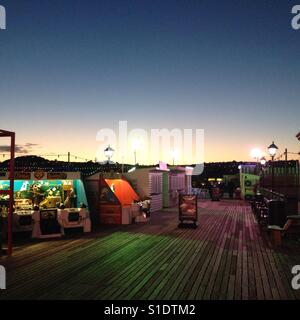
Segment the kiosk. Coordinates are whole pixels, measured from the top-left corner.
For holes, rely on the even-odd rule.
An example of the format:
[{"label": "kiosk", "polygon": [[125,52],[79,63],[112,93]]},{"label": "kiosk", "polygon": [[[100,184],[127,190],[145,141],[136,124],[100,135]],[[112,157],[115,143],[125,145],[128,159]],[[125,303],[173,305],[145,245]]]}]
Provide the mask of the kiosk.
[{"label": "kiosk", "polygon": [[127,180],[124,177],[117,173],[102,173],[104,174],[97,173],[85,179],[84,183],[86,188],[89,205],[95,214],[91,217],[94,224],[127,224],[131,223],[133,217],[138,216],[140,209],[138,202],[140,200],[138,195]]},{"label": "kiosk", "polygon": [[125,173],[124,175],[128,181],[132,184],[134,188],[142,199],[150,199],[151,204],[150,209],[151,213],[162,210],[163,206],[163,175],[164,171],[156,168],[141,168],[129,173]]},{"label": "kiosk", "polygon": [[[35,207],[39,207],[41,216],[57,218],[57,208],[62,205],[70,212],[80,212],[80,203],[87,204],[87,200],[84,187],[81,178],[81,174],[77,172],[49,172],[38,171],[34,172],[15,172],[14,191],[14,203],[13,226],[13,232],[27,231],[31,231],[33,226],[32,219]],[[0,205],[4,224],[7,217],[7,211],[8,197],[5,195],[0,195]],[[0,178],[0,190],[5,190],[9,187],[8,172]],[[54,220],[49,218],[48,220]]]},{"label": "kiosk", "polygon": [[100,224],[130,224],[132,220],[131,207],[134,202],[139,200],[139,197],[130,185],[125,179],[108,179],[102,178],[99,182],[99,218]]}]

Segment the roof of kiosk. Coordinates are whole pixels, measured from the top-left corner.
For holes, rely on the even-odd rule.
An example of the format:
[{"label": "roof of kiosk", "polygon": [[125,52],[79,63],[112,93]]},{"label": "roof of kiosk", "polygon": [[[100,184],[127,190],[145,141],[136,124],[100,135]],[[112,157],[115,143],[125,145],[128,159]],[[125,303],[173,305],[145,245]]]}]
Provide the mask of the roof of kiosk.
[{"label": "roof of kiosk", "polygon": [[128,205],[132,204],[134,200],[139,200],[139,196],[137,194],[131,186],[126,180],[122,179],[105,179],[105,181],[108,185],[113,191],[115,196],[116,196],[119,201],[121,205]]}]

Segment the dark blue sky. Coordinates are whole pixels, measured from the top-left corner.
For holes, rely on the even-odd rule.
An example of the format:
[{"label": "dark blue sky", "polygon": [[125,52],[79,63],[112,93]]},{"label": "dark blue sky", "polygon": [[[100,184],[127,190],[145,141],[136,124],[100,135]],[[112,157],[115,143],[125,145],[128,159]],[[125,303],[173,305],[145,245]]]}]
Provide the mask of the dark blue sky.
[{"label": "dark blue sky", "polygon": [[248,160],[251,147],[265,147],[274,139],[281,148],[288,147],[293,151],[298,151],[298,144],[294,136],[300,129],[300,32],[291,28],[291,10],[296,1],[276,0],[270,1],[230,0],[226,1],[174,0],[125,0],[121,1],[67,0],[27,0],[0,0],[7,10],[7,30],[0,32],[0,97],[1,113],[0,124],[4,129],[15,130],[20,143],[36,143],[40,145],[40,152],[59,152],[67,148],[74,153],[93,158],[97,148],[96,133],[100,128],[116,126],[118,120],[129,120],[129,127],[152,128],[205,128],[205,160]]}]

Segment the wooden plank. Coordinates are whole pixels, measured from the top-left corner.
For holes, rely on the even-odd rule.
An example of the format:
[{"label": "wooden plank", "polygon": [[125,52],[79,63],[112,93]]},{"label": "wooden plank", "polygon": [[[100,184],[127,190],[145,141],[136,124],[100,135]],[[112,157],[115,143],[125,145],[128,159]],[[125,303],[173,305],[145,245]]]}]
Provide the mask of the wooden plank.
[{"label": "wooden plank", "polygon": [[204,224],[202,219],[203,226],[199,227],[195,235],[196,236],[201,234],[205,229],[206,234],[201,242],[194,240],[192,250],[189,251],[189,256],[185,259],[179,265],[175,264],[173,270],[169,270],[169,274],[163,275],[163,279],[160,284],[161,290],[157,290],[158,292],[157,298],[171,299],[176,299],[176,297],[181,296],[181,292],[183,291],[185,286],[189,279],[192,272],[198,272],[195,269],[205,245],[205,241],[211,232],[214,232],[215,227],[213,223],[209,226],[206,220]]},{"label": "wooden plank", "polygon": [[227,213],[226,216],[227,217],[226,221],[223,226],[224,231],[225,232],[220,234],[220,241],[217,245],[215,249],[214,256],[215,254],[215,261],[213,258],[211,261],[211,267],[212,273],[211,271],[210,277],[207,277],[207,286],[205,290],[204,295],[201,297],[204,299],[210,299],[213,291],[214,287],[219,288],[219,284],[217,282],[216,284],[216,279],[219,273],[221,273],[221,270],[219,270],[221,266],[223,258],[223,254],[228,233],[228,230],[230,230],[230,228],[232,221],[231,221],[229,213]]},{"label": "wooden plank", "polygon": [[219,202],[203,201],[199,203],[199,216],[200,226],[195,230],[177,228],[177,208],[165,210],[151,215],[151,223],[135,225],[107,227],[88,235],[73,235],[65,239],[19,244],[14,256],[10,258],[0,258],[0,263],[6,265],[8,278],[8,290],[0,293],[2,299],[145,299],[300,299],[300,293],[291,289],[291,267],[300,261],[300,247],[295,243],[285,240],[282,248],[273,247],[264,231],[259,227],[248,204],[241,201],[223,200]]},{"label": "wooden plank", "polygon": [[213,266],[217,256],[216,248],[221,245],[223,235],[225,231],[223,227],[226,224],[227,216],[223,215],[219,221],[221,228],[219,232],[215,232],[214,237],[212,240],[211,245],[202,265],[200,269],[196,280],[189,296],[192,298],[193,294],[196,299],[201,299],[203,296],[208,283],[211,272],[213,270]]}]

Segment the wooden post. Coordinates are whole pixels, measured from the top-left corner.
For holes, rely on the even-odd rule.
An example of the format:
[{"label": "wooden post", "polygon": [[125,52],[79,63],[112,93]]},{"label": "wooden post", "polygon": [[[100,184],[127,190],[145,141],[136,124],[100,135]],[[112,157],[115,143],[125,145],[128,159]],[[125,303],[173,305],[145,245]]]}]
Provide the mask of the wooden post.
[{"label": "wooden post", "polygon": [[285,166],[284,171],[285,169],[284,176],[284,190],[283,194],[286,195],[288,194],[288,165],[287,160],[288,162],[288,151],[286,147],[284,154],[285,154]]},{"label": "wooden post", "polygon": [[9,205],[8,222],[8,249],[7,253],[9,257],[12,255],[13,246],[12,241],[12,223],[13,219],[14,203],[14,168],[15,148],[15,133],[12,133],[11,138],[11,148],[10,163],[9,167],[10,177],[10,191],[9,195],[10,199]]},{"label": "wooden post", "polygon": [[10,151],[9,172],[10,188],[8,192],[7,190],[9,197],[9,207],[7,221],[8,226],[7,235],[7,255],[12,255],[13,244],[12,237],[12,224],[13,220],[14,202],[14,169],[15,147],[15,134],[16,133],[3,130],[0,130],[0,137],[9,137],[11,140]]}]

